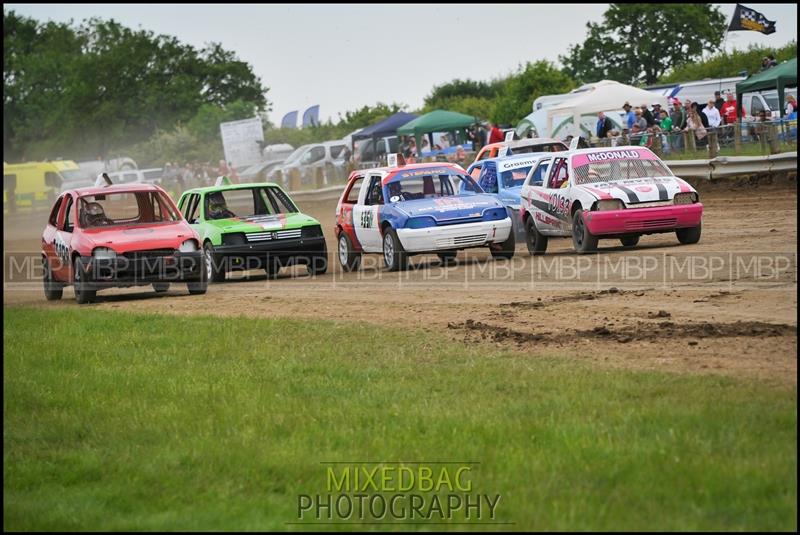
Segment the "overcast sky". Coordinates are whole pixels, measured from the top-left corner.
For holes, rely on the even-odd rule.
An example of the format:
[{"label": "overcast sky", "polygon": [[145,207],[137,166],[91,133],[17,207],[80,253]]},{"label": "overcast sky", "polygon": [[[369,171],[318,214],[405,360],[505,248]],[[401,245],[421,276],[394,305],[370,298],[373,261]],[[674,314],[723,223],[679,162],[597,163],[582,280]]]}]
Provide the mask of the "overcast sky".
[{"label": "overcast sky", "polygon": [[[40,20],[80,21],[93,16],[114,19],[130,27],[147,29],[160,34],[170,34],[199,48],[212,40],[237,53],[239,58],[251,64],[269,90],[266,97],[274,104],[270,120],[277,124],[285,113],[320,103],[321,120],[367,104],[397,102],[418,108],[433,86],[459,77],[486,80],[512,72],[521,63],[543,59],[554,61],[572,44],[584,41],[587,21],[600,21],[608,4],[473,5],[433,4],[395,5],[200,5],[50,4],[30,5],[10,3],[3,7]],[[751,44],[779,46],[797,38],[797,4],[747,4],[777,22],[777,31],[770,36],[751,31],[730,32],[725,49],[744,48]],[[717,4],[730,21],[735,4]]]}]

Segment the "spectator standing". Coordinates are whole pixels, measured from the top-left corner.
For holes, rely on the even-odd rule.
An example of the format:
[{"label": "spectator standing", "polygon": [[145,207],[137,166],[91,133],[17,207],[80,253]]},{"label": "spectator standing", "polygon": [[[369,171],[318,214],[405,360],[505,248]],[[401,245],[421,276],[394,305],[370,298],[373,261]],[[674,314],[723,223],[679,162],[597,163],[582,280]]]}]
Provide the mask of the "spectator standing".
[{"label": "spectator standing", "polygon": [[598,115],[598,120],[596,126],[596,133],[597,137],[602,139],[607,137],[609,132],[612,128],[611,122],[602,111]]},{"label": "spectator standing", "polygon": [[725,124],[732,124],[737,121],[738,113],[737,102],[734,95],[731,93],[727,94],[725,105],[724,103],[720,112]]},{"label": "spectator standing", "polygon": [[673,127],[672,120],[666,110],[661,110],[660,114],[661,114],[660,128],[664,135],[662,137],[662,146],[665,154],[669,154],[671,151],[671,134]]},{"label": "spectator standing", "polygon": [[696,107],[691,107],[688,113],[687,122],[687,130],[694,135],[697,141],[697,147],[705,146],[707,142],[706,138],[707,132],[703,124],[699,113],[698,112]]},{"label": "spectator standing", "polygon": [[492,129],[491,127],[488,143],[490,144],[499,142],[503,141],[503,136],[502,132],[499,127],[496,123],[492,123]]},{"label": "spectator standing", "polygon": [[786,96],[785,111],[785,118],[792,119],[795,117],[790,117],[795,113],[797,109],[797,104],[796,99],[792,94]]},{"label": "spectator standing", "polygon": [[634,124],[638,126],[641,133],[646,130],[648,126],[647,120],[643,117],[643,112],[641,108],[637,108],[635,112],[635,119]]},{"label": "spectator standing", "polygon": [[648,108],[646,103],[641,105],[641,112],[642,116],[646,122],[646,127],[650,127],[654,126],[655,122],[653,115]]},{"label": "spectator standing", "polygon": [[656,125],[660,126],[661,118],[661,112],[662,112],[661,108],[660,103],[654,103],[652,112],[654,125]]},{"label": "spectator standing", "polygon": [[721,117],[720,113],[715,104],[715,100],[711,99],[708,102],[706,107],[702,110],[704,115],[707,116],[708,126],[712,128],[717,128],[721,123]]},{"label": "spectator standing", "polygon": [[631,105],[627,102],[623,106],[623,110],[625,111],[626,117],[625,116],[626,122],[626,129],[631,130],[633,125],[636,120],[636,116],[632,109]]},{"label": "spectator standing", "polygon": [[697,113],[698,117],[701,121],[704,128],[708,128],[709,126],[708,120],[707,116],[703,113],[698,103],[696,102],[692,102],[691,107],[694,112]]},{"label": "spectator standing", "polygon": [[721,95],[720,91],[715,91],[714,94],[714,104],[718,111],[721,111],[721,109],[725,101],[721,96]]},{"label": "spectator standing", "polygon": [[235,168],[233,167],[232,162],[228,162],[228,170],[229,174],[228,176],[234,184],[235,183],[240,183],[240,178]]},{"label": "spectator standing", "polygon": [[685,129],[686,125],[686,111],[683,107],[681,101],[676,98],[673,101],[673,108],[669,115],[671,122],[672,127],[681,130]]}]

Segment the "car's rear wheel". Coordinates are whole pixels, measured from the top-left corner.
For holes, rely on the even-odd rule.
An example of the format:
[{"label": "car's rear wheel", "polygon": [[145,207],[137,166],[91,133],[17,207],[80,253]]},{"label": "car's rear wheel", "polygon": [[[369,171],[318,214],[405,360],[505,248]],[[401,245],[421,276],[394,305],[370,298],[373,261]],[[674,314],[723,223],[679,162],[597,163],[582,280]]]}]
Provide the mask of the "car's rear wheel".
[{"label": "car's rear wheel", "polygon": [[170,283],[161,282],[157,282],[152,284],[154,291],[158,293],[162,293],[167,292],[170,286]]},{"label": "car's rear wheel", "polygon": [[512,228],[507,239],[500,244],[492,244],[489,248],[494,259],[511,259],[514,255],[516,243],[514,233]]},{"label": "car's rear wheel", "polygon": [[631,235],[629,236],[625,236],[620,239],[621,244],[626,247],[632,247],[637,245],[640,239],[640,235]]},{"label": "car's rear wheel", "polygon": [[213,245],[209,242],[206,242],[204,246],[205,267],[209,282],[221,282],[225,280],[225,266],[222,265],[214,251]]},{"label": "car's rear wheel", "polygon": [[353,271],[357,269],[361,260],[361,254],[355,251],[352,242],[346,232],[342,231],[339,236],[338,245],[338,258],[343,270],[347,272]]},{"label": "car's rear wheel", "polygon": [[384,234],[383,239],[383,255],[386,268],[390,271],[396,271],[406,269],[408,265],[408,256],[403,247],[394,229],[389,226]]},{"label": "car's rear wheel", "polygon": [[597,251],[598,241],[598,237],[592,235],[586,227],[582,215],[582,208],[575,211],[573,216],[572,235],[573,239],[573,243],[575,251],[581,254],[593,252]]},{"label": "car's rear wheel", "polygon": [[548,237],[539,232],[532,217],[528,217],[525,224],[526,234],[526,243],[530,256],[545,254],[548,244]]},{"label": "car's rear wheel", "polygon": [[699,242],[701,235],[701,224],[699,224],[695,227],[678,229],[676,231],[676,235],[680,243],[685,245],[690,244],[694,244]]},{"label": "car's rear wheel", "polygon": [[43,257],[43,282],[45,298],[49,301],[60,300],[63,295],[63,287],[60,283],[56,282],[52,273],[52,270],[47,259]]},{"label": "car's rear wheel", "polygon": [[76,300],[78,304],[83,304],[93,302],[96,297],[96,289],[93,288],[88,280],[88,277],[83,267],[79,257],[75,257],[73,268],[74,290]]}]

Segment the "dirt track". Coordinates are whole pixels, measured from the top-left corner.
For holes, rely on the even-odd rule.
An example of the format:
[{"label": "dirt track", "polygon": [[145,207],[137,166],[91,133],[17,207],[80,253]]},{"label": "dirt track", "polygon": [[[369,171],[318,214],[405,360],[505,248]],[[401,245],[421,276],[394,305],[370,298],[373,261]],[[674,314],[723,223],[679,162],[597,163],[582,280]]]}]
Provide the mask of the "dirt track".
[{"label": "dirt track", "polygon": [[[533,358],[548,356],[593,360],[599,364],[626,368],[721,374],[761,378],[775,383],[797,384],[797,194],[795,180],[773,184],[728,183],[703,185],[700,191],[705,210],[701,243],[691,246],[679,246],[674,234],[643,236],[637,249],[625,250],[613,241],[601,241],[601,254],[581,257],[572,254],[569,240],[552,240],[546,257],[531,258],[521,243],[512,262],[491,262],[483,249],[460,252],[457,265],[443,267],[435,256],[414,258],[415,269],[400,274],[381,271],[379,258],[371,255],[359,273],[340,273],[331,225],[336,203],[301,203],[301,208],[324,223],[333,271],[311,280],[302,268],[291,269],[272,282],[259,274],[233,273],[225,284],[211,285],[206,296],[189,297],[183,285],[176,285],[165,295],[157,295],[148,287],[102,291],[94,308],[175,313],[319,318],[421,328],[472,343],[490,344],[522,350]],[[37,252],[44,215],[4,220],[4,250]],[[76,306],[69,288],[60,303],[45,303],[39,282],[23,284],[5,283],[4,305]]]}]

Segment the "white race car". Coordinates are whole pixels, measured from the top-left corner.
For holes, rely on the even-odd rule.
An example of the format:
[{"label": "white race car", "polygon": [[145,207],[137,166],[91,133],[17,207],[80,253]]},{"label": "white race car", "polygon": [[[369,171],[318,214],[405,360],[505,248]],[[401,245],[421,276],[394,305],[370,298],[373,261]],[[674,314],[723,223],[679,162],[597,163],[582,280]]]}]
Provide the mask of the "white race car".
[{"label": "white race car", "polygon": [[[597,250],[598,239],[619,239],[624,246],[635,246],[643,234],[675,232],[681,244],[695,244],[700,240],[703,208],[696,190],[685,181],[673,175],[668,166],[647,148],[632,146],[621,147],[571,150],[553,154],[552,160],[540,163],[547,169],[532,168],[522,188],[520,216],[526,232],[528,250],[533,256],[546,252],[548,238],[572,236],[574,248],[579,254]],[[541,185],[531,185],[535,176],[545,176]]]}]

